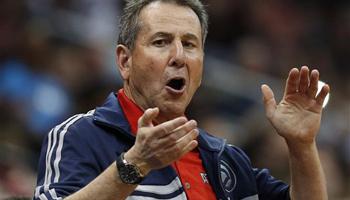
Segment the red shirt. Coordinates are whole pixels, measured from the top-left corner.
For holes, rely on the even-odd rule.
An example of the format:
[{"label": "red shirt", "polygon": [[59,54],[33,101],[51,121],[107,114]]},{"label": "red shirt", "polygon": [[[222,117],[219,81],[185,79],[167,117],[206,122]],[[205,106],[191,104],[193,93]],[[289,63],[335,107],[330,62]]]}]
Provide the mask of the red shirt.
[{"label": "red shirt", "polygon": [[[208,181],[207,176],[202,163],[198,149],[196,149],[188,153],[172,164],[173,167],[175,168],[183,186],[186,194],[189,200],[199,200],[197,199],[215,200],[216,198],[211,186]],[[123,89],[118,91],[118,99],[124,113],[129,123],[131,128],[131,132],[136,136],[138,126],[137,125],[138,120],[143,114],[143,110],[132,101],[126,96]]]}]

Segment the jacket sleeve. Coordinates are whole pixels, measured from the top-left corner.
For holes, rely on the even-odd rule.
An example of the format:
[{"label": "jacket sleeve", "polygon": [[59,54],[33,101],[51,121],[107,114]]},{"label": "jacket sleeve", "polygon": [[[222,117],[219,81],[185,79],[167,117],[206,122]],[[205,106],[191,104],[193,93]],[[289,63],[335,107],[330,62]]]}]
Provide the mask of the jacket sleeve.
[{"label": "jacket sleeve", "polygon": [[[290,200],[289,189],[289,185],[280,180],[279,180],[275,178],[270,174],[268,169],[259,169],[251,167],[256,181],[257,191],[258,189],[258,195],[260,200]],[[252,167],[251,162],[247,155],[239,148],[232,146],[236,149],[235,150],[239,152],[249,164]]]},{"label": "jacket sleeve", "polygon": [[256,178],[257,186],[259,194],[259,199],[266,200],[288,200],[290,199],[289,190],[289,185],[277,179],[270,175],[269,171],[266,169],[258,169],[254,168],[253,170]]},{"label": "jacket sleeve", "polygon": [[101,168],[95,160],[92,150],[83,134],[78,132],[74,126],[77,121],[83,117],[82,115],[78,115],[72,117],[61,124],[52,129],[46,137],[43,143],[39,162],[38,171],[37,185],[33,199],[34,200],[58,200],[70,195],[86,185],[101,173]]}]

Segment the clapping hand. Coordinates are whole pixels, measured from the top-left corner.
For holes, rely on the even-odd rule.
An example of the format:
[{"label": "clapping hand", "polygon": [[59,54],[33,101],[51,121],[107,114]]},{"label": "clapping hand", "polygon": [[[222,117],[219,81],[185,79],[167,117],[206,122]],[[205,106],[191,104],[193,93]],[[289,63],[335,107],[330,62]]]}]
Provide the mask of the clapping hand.
[{"label": "clapping hand", "polygon": [[135,144],[125,155],[125,159],[137,165],[145,176],[150,170],[162,168],[181,158],[183,155],[197,147],[198,143],[196,139],[199,133],[197,127],[197,122],[194,120],[189,120],[185,117],[179,117],[169,121],[156,125],[154,125],[152,121],[156,118],[159,113],[159,108],[152,108],[145,111],[143,115],[138,121],[138,130]]},{"label": "clapping hand", "polygon": [[265,84],[261,86],[265,107],[267,117],[279,135],[285,138],[287,142],[299,144],[313,143],[315,139],[320,126],[321,116],[323,107],[322,106],[325,99],[331,88],[327,84],[322,87],[321,91],[317,94],[318,87],[319,73],[317,70],[312,70],[310,74],[308,67],[304,66],[299,70],[295,67],[289,72],[283,97],[279,104],[276,104],[273,92],[269,86]]}]

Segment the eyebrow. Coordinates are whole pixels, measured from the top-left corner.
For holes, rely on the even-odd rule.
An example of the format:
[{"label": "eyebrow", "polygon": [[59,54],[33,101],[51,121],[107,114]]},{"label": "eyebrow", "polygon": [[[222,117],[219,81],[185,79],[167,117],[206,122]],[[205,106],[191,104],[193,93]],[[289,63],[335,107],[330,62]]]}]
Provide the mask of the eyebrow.
[{"label": "eyebrow", "polygon": [[191,33],[186,33],[183,37],[184,39],[193,40],[200,42],[200,39],[195,35]]},{"label": "eyebrow", "polygon": [[[154,36],[153,34],[151,38],[152,40],[158,37],[171,38],[175,37],[173,36],[174,35],[168,32],[158,32],[154,34]],[[199,41],[201,40],[194,34],[190,33],[186,33],[186,34],[182,36],[182,39],[194,40]]]},{"label": "eyebrow", "polygon": [[158,37],[169,38],[173,38],[173,35],[171,33],[165,32],[156,32],[153,36],[152,34],[151,40],[152,40]]}]

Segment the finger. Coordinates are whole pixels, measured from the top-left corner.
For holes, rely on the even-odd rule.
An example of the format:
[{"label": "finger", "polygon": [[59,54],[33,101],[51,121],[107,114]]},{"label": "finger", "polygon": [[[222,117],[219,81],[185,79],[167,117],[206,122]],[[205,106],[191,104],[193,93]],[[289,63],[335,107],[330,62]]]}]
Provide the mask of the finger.
[{"label": "finger", "polygon": [[176,145],[174,146],[175,150],[175,151],[179,151],[178,159],[179,158],[190,151],[192,151],[198,145],[198,141],[195,139],[197,138],[199,133],[198,129],[194,129],[188,134],[179,139]]},{"label": "finger", "polygon": [[181,153],[179,158],[180,158],[184,155],[193,150],[198,146],[198,141],[196,140],[192,140],[191,142],[184,147],[182,153]]},{"label": "finger", "polygon": [[269,86],[265,84],[264,83],[261,87],[261,88],[263,95],[263,101],[264,103],[266,116],[270,119],[275,111],[276,107],[276,101],[274,97],[274,93],[273,92]]},{"label": "finger", "polygon": [[171,146],[175,144],[178,140],[193,130],[195,130],[197,127],[197,122],[194,120],[190,120],[183,125],[175,129],[171,132],[163,137],[159,139],[159,144],[162,146]]},{"label": "finger", "polygon": [[325,99],[330,90],[330,88],[328,84],[325,84],[322,88],[319,94],[317,95],[316,100],[317,103],[322,106]]},{"label": "finger", "polygon": [[299,83],[299,70],[297,68],[293,68],[289,73],[286,83],[285,93],[284,94],[285,96],[289,94],[293,94],[297,92],[298,91]]},{"label": "finger", "polygon": [[183,125],[173,130],[172,133],[176,133],[185,134],[193,129],[195,129],[197,126],[197,122],[195,120],[191,120],[187,122]]},{"label": "finger", "polygon": [[307,66],[303,66],[300,71],[300,75],[299,88],[299,92],[304,93],[306,92],[309,86],[309,81],[310,83],[309,76],[309,68]]},{"label": "finger", "polygon": [[310,84],[308,89],[307,90],[307,95],[311,98],[315,98],[316,94],[317,94],[318,86],[319,74],[318,70],[313,70],[311,71],[310,80]]},{"label": "finger", "polygon": [[159,112],[159,108],[155,107],[157,108],[150,108],[145,111],[143,115],[139,118],[138,123],[138,128],[144,127],[146,126],[150,126],[152,125],[152,121],[158,116]]},{"label": "finger", "polygon": [[169,134],[179,127],[183,125],[188,121],[186,117],[180,117],[167,121],[156,126],[155,126],[153,130],[158,138],[161,138]]}]

